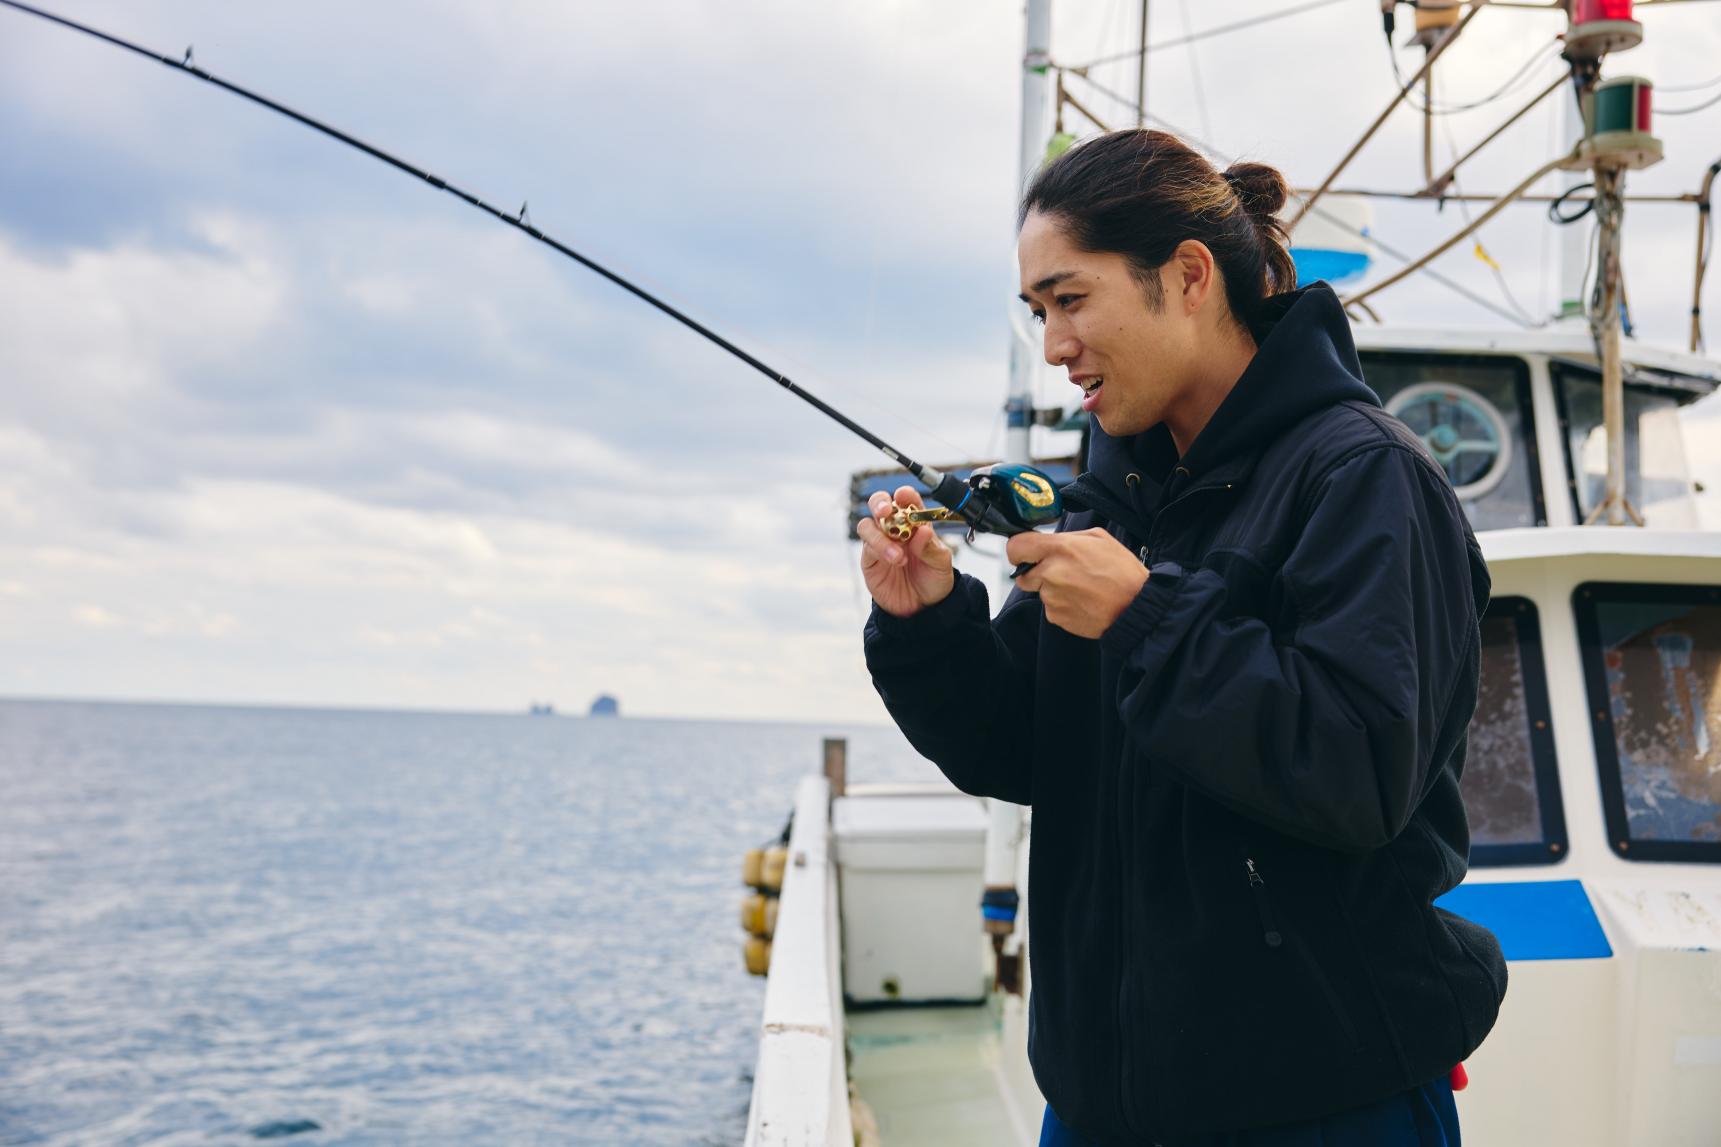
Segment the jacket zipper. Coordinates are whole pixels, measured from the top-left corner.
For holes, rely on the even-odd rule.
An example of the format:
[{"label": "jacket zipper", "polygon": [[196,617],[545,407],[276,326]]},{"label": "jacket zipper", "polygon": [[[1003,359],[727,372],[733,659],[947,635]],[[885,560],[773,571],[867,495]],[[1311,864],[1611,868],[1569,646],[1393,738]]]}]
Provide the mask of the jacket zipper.
[{"label": "jacket zipper", "polygon": [[1277,928],[1266,893],[1265,882],[1252,858],[1245,856],[1245,864],[1248,881],[1262,926],[1264,941],[1267,947],[1278,948],[1283,944],[1283,935]]},{"label": "jacket zipper", "polygon": [[1125,754],[1120,754],[1117,788],[1118,792],[1117,815],[1120,894],[1117,899],[1117,921],[1119,941],[1119,960],[1116,1004],[1118,1039],[1118,1077],[1120,1106],[1125,1125],[1133,1130],[1132,1080],[1128,1059],[1129,1043],[1133,1033],[1129,1018],[1128,986],[1132,966],[1129,929],[1130,924],[1128,906],[1131,902],[1130,864],[1126,830],[1131,802],[1125,788],[1130,777]]},{"label": "jacket zipper", "polygon": [[[1264,878],[1256,862],[1246,851],[1244,861],[1247,878],[1262,926],[1264,941],[1267,947],[1275,949],[1286,947],[1286,936],[1278,927],[1271,908]],[[1353,1046],[1358,1042],[1357,1031],[1327,977],[1313,957],[1297,945],[1289,945],[1289,950],[1293,952],[1322,992],[1330,1012]]]},{"label": "jacket zipper", "polygon": [[1160,550],[1158,535],[1160,525],[1173,509],[1199,495],[1210,493],[1224,493],[1234,490],[1234,484],[1199,486],[1184,491],[1169,503],[1164,506],[1154,515],[1148,538],[1148,545],[1143,548],[1143,554]]},{"label": "jacket zipper", "polygon": [[[1127,753],[1119,753],[1117,817],[1120,878],[1117,916],[1119,963],[1116,996],[1118,1043],[1118,1077],[1120,1108],[1125,1126],[1140,1135],[1128,1053],[1131,1036],[1129,979],[1132,966],[1128,906],[1131,901],[1131,873],[1126,842],[1131,803],[1126,786],[1131,774],[1126,761]],[[1065,491],[1122,529],[1127,537],[1133,525],[1142,524],[1137,513],[1129,512],[1096,482],[1083,484],[1078,481],[1079,489]],[[1149,565],[1155,548],[1153,532],[1165,510],[1202,491],[1228,491],[1234,488],[1228,484],[1187,490],[1145,524],[1149,543],[1139,547],[1137,553],[1144,566]],[[1273,930],[1273,944],[1278,944],[1278,933]]]}]

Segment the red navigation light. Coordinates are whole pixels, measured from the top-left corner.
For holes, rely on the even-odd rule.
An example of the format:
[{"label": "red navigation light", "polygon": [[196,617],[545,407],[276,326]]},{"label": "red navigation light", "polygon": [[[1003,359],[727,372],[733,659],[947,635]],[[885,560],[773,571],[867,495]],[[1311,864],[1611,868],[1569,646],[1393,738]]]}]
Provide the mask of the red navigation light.
[{"label": "red navigation light", "polygon": [[1633,7],[1632,0],[1574,0],[1571,7],[1571,23],[1575,25],[1596,21],[1629,21],[1633,19]]},{"label": "red navigation light", "polygon": [[1638,45],[1642,39],[1642,26],[1632,18],[1633,5],[1630,0],[1570,0],[1570,25],[1565,36],[1565,58],[1575,61],[1596,61],[1609,52],[1622,51]]}]

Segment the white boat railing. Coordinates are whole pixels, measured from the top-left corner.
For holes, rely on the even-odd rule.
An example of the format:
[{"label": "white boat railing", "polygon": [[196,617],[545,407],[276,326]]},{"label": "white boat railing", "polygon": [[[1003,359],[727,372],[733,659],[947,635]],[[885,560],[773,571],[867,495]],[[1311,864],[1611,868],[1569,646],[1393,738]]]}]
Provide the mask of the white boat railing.
[{"label": "white boat railing", "polygon": [[802,778],[796,792],[793,824],[773,940],[745,1147],[846,1147],[853,1143],[844,1043],[836,872],[830,856],[830,783],[820,775]]}]

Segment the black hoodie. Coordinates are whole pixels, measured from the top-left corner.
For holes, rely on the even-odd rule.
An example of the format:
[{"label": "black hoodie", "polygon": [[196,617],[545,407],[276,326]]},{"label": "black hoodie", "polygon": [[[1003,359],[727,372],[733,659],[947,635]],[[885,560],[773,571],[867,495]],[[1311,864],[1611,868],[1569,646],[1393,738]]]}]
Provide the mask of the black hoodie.
[{"label": "black hoodie", "polygon": [[1440,1077],[1482,1043],[1505,991],[1505,964],[1492,934],[1431,904],[1465,875],[1469,834],[1458,787],[1478,682],[1479,620],[1490,586],[1477,544],[1445,476],[1365,385],[1343,311],[1327,285],[1270,298],[1255,357],[1182,460],[1163,424],[1124,441],[1095,432],[1089,469],[1068,489],[1063,531],[1103,526],[1151,567],[1145,587],[1099,640],[1081,639],[1045,621],[1037,596],[1016,591],[992,621],[983,584],[963,574],[947,599],[904,620],[875,609],[866,629],[866,658],[881,697],[909,739],[963,791],[1033,806],[1029,891],[1032,980],[1030,1057],[1040,1089],[1066,1125],[1105,1144],[1143,1144],[1308,1119],[1373,1102]]}]

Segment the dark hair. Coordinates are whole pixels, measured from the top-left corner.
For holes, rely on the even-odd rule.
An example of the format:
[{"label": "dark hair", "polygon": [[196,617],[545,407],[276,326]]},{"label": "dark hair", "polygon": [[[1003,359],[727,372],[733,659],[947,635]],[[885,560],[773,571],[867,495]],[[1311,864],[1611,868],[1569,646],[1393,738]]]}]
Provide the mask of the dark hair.
[{"label": "dark hair", "polygon": [[1264,297],[1295,288],[1296,270],[1287,248],[1288,235],[1277,215],[1287,201],[1288,187],[1279,170],[1261,163],[1237,163],[1220,173],[1206,158],[1172,134],[1157,130],[1133,129],[1108,133],[1078,144],[1039,171],[1024,196],[1018,218],[1018,229],[1033,210],[1061,220],[1072,241],[1085,250],[1125,255],[1153,307],[1164,304],[1158,273],[1182,241],[1197,240],[1209,247],[1220,270],[1232,316],[1251,330]]}]

